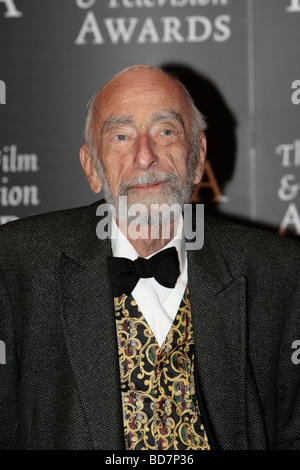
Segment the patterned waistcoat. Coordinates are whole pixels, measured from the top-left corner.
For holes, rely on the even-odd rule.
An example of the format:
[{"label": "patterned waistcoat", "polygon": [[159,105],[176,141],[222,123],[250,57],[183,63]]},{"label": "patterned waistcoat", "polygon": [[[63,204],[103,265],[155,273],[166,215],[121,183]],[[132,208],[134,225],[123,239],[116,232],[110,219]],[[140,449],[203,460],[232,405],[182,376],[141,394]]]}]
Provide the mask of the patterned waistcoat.
[{"label": "patterned waistcoat", "polygon": [[195,391],[194,376],[194,344],[191,317],[191,312],[188,288],[186,290],[176,317],[163,345],[159,347],[153,334],[147,322],[132,296],[124,295],[115,299],[115,309],[119,356],[120,374],[125,442],[126,450],[187,450],[191,449],[206,450],[210,448],[201,417]]}]

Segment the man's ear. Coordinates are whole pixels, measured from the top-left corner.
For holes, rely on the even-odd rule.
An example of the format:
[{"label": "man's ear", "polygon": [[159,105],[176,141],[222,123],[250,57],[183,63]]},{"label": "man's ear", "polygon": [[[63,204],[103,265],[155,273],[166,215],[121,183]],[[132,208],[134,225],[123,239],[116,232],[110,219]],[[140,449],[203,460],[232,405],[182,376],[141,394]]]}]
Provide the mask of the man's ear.
[{"label": "man's ear", "polygon": [[85,173],[87,179],[89,183],[90,187],[93,192],[98,193],[101,191],[102,186],[97,173],[94,160],[89,149],[88,148],[84,143],[83,145],[81,145],[79,153],[81,164]]},{"label": "man's ear", "polygon": [[203,174],[205,162],[206,154],[206,148],[207,146],[206,141],[206,137],[204,132],[200,132],[198,141],[199,151],[199,161],[195,171],[194,182],[193,180],[194,185],[196,185],[200,183]]}]

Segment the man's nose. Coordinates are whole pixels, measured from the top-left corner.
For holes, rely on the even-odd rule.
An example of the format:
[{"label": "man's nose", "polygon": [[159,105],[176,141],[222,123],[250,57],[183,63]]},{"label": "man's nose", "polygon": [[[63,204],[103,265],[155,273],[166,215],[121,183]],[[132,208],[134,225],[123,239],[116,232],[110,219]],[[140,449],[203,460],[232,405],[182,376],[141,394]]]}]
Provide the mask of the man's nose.
[{"label": "man's nose", "polygon": [[144,134],[139,136],[137,142],[134,160],[134,166],[144,171],[149,169],[151,165],[157,163],[159,159],[155,152],[153,148],[153,142],[152,144],[151,139],[148,135]]}]

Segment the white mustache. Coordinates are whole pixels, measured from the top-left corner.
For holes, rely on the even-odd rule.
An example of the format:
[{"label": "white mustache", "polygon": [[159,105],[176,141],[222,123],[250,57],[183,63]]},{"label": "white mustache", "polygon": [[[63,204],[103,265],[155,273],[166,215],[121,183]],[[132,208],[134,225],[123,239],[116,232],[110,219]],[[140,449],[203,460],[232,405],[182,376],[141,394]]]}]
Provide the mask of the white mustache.
[{"label": "white mustache", "polygon": [[158,183],[171,182],[171,183],[178,182],[179,179],[177,175],[164,172],[157,172],[155,173],[149,173],[135,177],[127,181],[123,181],[120,186],[120,195],[124,195],[133,187],[137,185],[149,185],[154,183]]}]

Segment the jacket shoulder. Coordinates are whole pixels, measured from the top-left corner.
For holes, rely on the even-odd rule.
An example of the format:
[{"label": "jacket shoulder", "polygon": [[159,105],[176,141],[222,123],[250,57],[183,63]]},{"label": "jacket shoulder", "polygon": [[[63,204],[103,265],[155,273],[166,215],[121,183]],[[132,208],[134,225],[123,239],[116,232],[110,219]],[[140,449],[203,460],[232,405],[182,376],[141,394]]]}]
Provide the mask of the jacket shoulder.
[{"label": "jacket shoulder", "polygon": [[19,257],[26,253],[31,253],[35,255],[39,253],[46,252],[50,253],[61,250],[61,247],[70,239],[76,237],[82,237],[90,225],[92,219],[95,218],[96,209],[100,202],[88,206],[80,207],[41,214],[28,217],[4,224],[0,228],[0,252],[1,258],[9,256],[11,260],[15,254]]},{"label": "jacket shoulder", "polygon": [[260,270],[266,271],[276,269],[284,271],[291,268],[295,270],[296,272],[300,270],[300,242],[275,233],[249,226],[220,219],[211,218],[207,218],[206,223],[207,231],[212,234],[214,241],[218,246],[226,260],[231,260],[231,262],[237,266],[246,264],[258,272]]}]

